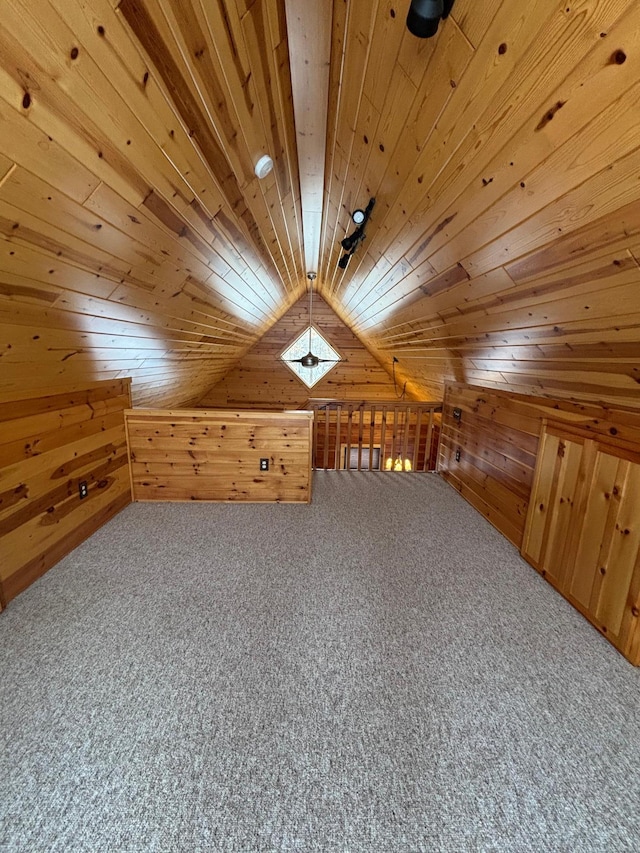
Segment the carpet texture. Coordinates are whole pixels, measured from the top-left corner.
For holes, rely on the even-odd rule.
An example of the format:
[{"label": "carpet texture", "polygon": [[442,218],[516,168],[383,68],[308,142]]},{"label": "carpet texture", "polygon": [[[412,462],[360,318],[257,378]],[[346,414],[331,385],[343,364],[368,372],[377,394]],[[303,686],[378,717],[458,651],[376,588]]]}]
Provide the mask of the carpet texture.
[{"label": "carpet texture", "polygon": [[640,849],[640,671],[634,668],[532,570],[492,527],[436,475],[317,472],[312,506],[132,504],[7,607],[0,617],[0,848],[4,853],[158,851],[338,851],[352,853],[503,851],[633,851]]}]

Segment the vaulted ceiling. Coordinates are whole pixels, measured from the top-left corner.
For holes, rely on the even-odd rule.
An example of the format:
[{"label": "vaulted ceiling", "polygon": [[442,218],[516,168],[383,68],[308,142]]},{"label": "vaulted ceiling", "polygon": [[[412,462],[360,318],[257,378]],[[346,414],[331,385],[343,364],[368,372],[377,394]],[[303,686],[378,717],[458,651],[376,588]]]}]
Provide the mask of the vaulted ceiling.
[{"label": "vaulted ceiling", "polygon": [[[629,0],[531,1],[459,0],[433,40],[419,40],[406,31],[407,0],[2,0],[0,36],[0,396],[106,378],[132,376],[136,404],[194,405],[233,368],[256,341],[305,293],[311,269],[320,294],[387,369],[398,358],[398,375],[416,395],[438,397],[447,378],[570,399],[599,399],[640,407],[640,4]],[[341,240],[355,229],[349,214],[376,198],[364,241],[343,270]],[[274,171],[259,181],[253,168],[263,153],[274,159]]]}]

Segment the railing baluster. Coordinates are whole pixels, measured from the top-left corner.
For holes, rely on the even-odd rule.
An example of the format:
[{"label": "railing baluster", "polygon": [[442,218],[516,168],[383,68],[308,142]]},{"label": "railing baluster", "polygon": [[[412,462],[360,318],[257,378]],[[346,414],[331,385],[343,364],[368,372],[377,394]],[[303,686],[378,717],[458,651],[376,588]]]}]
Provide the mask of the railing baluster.
[{"label": "railing baluster", "polygon": [[368,469],[369,471],[373,470],[373,449],[374,445],[375,423],[375,418],[376,408],[373,404],[370,411],[369,440],[369,464]]},{"label": "railing baluster", "polygon": [[[433,471],[429,463],[434,450],[434,439],[438,434],[435,413],[442,411],[442,405],[436,402],[403,402],[365,401],[359,402],[317,398],[308,400],[304,407],[314,412],[313,429],[313,468],[327,470],[351,467],[351,452],[357,448],[357,460],[354,456],[353,470],[383,470],[390,458],[392,471],[397,466],[400,471]],[[345,434],[343,437],[342,416],[346,410]],[[378,447],[380,456],[376,466],[374,455]],[[363,454],[368,452],[368,461],[363,461]],[[387,429],[391,432],[387,448]],[[319,420],[324,409],[324,421]],[[358,422],[353,416],[357,412]],[[330,446],[333,440],[334,444],[331,451]]]},{"label": "railing baluster", "polygon": [[318,429],[319,409],[317,404],[314,404],[313,407],[314,416],[313,421],[313,468],[316,469],[318,468],[318,460],[317,456],[318,452]]},{"label": "railing baluster", "polygon": [[408,437],[411,411],[411,407],[409,406],[405,409],[404,420],[402,450],[402,471],[407,471],[406,467],[408,460]]},{"label": "railing baluster", "polygon": [[328,404],[325,408],[325,426],[324,449],[324,468],[325,472],[328,468],[329,452],[329,444],[330,422],[330,407]]},{"label": "railing baluster", "polygon": [[419,453],[421,437],[422,415],[422,407],[418,406],[416,410],[416,423],[414,441],[414,448],[412,460],[412,470],[417,472],[419,463]]},{"label": "railing baluster", "polygon": [[392,433],[391,456],[392,463],[391,467],[391,471],[395,470],[396,450],[397,433],[398,419],[398,407],[394,405],[393,414],[393,426]]},{"label": "railing baluster", "polygon": [[424,471],[428,471],[432,470],[430,466],[431,446],[433,431],[433,417],[434,413],[433,408],[430,408],[429,413],[429,417],[426,440],[425,451]]}]

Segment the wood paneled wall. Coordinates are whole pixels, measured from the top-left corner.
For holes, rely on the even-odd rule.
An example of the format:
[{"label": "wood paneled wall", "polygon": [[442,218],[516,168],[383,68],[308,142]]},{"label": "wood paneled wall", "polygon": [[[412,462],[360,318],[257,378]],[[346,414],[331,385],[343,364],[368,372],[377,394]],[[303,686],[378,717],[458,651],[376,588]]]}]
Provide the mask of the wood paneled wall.
[{"label": "wood paneled wall", "polygon": [[[127,380],[117,380],[44,397],[28,397],[0,402],[0,593],[5,603],[14,597],[131,501],[131,496],[123,413],[130,405],[130,388]],[[89,495],[79,499],[79,484],[86,480]]]},{"label": "wood paneled wall", "polygon": [[563,595],[576,607],[635,665],[640,664],[640,444],[635,451],[626,450],[615,437],[596,436],[573,425],[548,421],[544,426],[522,549],[522,555]]},{"label": "wood paneled wall", "polygon": [[[28,388],[36,392],[107,378],[131,377],[135,405],[186,405],[197,400],[304,290],[298,179],[284,11],[280,3],[237,4],[91,0],[5,0],[0,21],[0,317],[0,393]],[[261,153],[272,153],[277,168],[261,183],[252,171]]]},{"label": "wood paneled wall", "polygon": [[[446,379],[541,396],[640,408],[640,152],[637,143],[640,132],[640,5],[632,0],[559,3],[549,0],[522,5],[504,0],[456,0],[451,17],[441,25],[437,37],[421,44],[408,38],[397,2],[342,4],[335,30],[343,49],[332,57],[328,159],[330,166],[326,228],[331,231],[337,216],[347,229],[345,206],[362,205],[372,194],[377,200],[365,243],[343,273],[336,265],[341,251],[338,241],[323,246],[322,281],[338,312],[365,341],[387,355],[395,354],[426,398],[438,397]],[[362,81],[345,87],[344,78]]]},{"label": "wood paneled wall", "polygon": [[[453,383],[447,386],[443,411],[439,466],[440,473],[453,486],[517,547],[521,547],[536,463],[540,433],[545,418],[581,427],[595,436],[613,437],[621,447],[631,450],[640,448],[640,414],[635,411],[513,394],[503,391]],[[461,414],[459,422],[454,417],[454,409],[459,409]],[[460,460],[456,461],[456,451],[460,451]]]},{"label": "wood paneled wall", "polygon": [[[309,324],[308,298],[304,297],[283,316],[240,361],[236,367],[204,396],[199,404],[208,408],[221,407],[252,407],[274,409],[293,409],[301,407],[309,397],[345,399],[389,400],[401,396],[404,382],[394,385],[391,373],[392,364],[387,363],[384,368],[327,304],[323,299],[315,294],[313,301],[313,323],[346,362],[337,364],[326,376],[310,389],[280,360],[280,355]],[[407,399],[416,399],[412,385],[407,384]]]},{"label": "wood paneled wall", "polygon": [[[313,412],[256,412],[184,410],[177,411],[131,410],[126,413],[127,438],[129,446],[133,498],[140,501],[241,501],[264,502],[311,502],[311,452]],[[260,459],[268,459],[268,471],[260,471]]]},{"label": "wood paneled wall", "polygon": [[[447,380],[545,397],[640,408],[640,4],[634,0],[533,0],[525,5],[506,0],[457,0],[435,39],[418,40],[405,29],[406,8],[393,0],[324,0],[322,32],[302,13],[305,3],[279,0],[3,0],[0,29],[0,392],[43,392],[131,375],[134,404],[173,407],[195,405],[306,291],[305,245],[320,249],[316,285],[328,303],[387,368],[396,355],[398,375],[417,398],[439,399]],[[377,201],[365,237],[345,270],[338,267],[342,239],[354,229],[350,214],[372,197]],[[308,84],[299,116],[293,110],[290,66]],[[354,362],[343,374],[357,396],[373,396]],[[252,169],[264,152],[274,159],[273,173],[260,182]],[[303,163],[305,206],[301,205],[299,156]],[[240,384],[234,381],[233,398],[245,406]]]}]

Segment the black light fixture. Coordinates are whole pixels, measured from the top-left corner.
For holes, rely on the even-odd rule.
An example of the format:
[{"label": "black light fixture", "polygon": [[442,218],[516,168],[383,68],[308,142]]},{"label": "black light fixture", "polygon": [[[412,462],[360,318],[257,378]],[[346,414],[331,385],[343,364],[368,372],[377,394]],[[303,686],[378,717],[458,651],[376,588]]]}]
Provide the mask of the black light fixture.
[{"label": "black light fixture", "polygon": [[321,363],[338,363],[346,359],[324,359],[317,356],[311,350],[312,323],[313,319],[312,315],[313,303],[313,282],[317,276],[315,272],[308,272],[307,277],[310,282],[309,297],[309,350],[306,355],[296,359],[282,359],[288,363],[300,363],[303,367],[311,369],[316,367]]},{"label": "black light fixture", "polygon": [[447,18],[452,8],[454,0],[412,0],[407,17],[406,25],[410,32],[418,38],[429,38],[434,36],[437,32],[440,20]]},{"label": "black light fixture", "polygon": [[366,236],[364,228],[369,219],[375,203],[375,198],[371,197],[365,210],[357,209],[352,213],[352,219],[358,226],[356,230],[350,235],[346,237],[341,241],[341,245],[345,252],[339,260],[338,265],[342,270],[346,269],[351,256],[355,251],[358,245],[364,240]]}]

